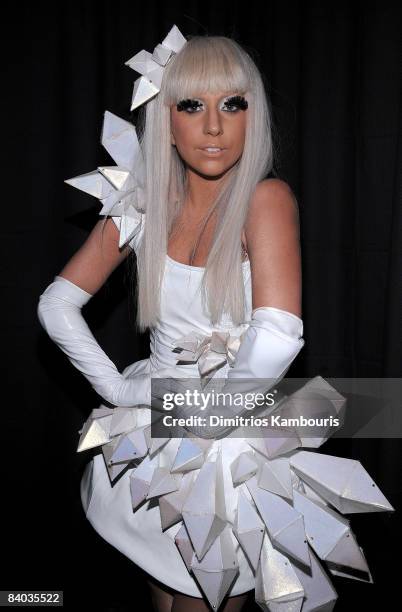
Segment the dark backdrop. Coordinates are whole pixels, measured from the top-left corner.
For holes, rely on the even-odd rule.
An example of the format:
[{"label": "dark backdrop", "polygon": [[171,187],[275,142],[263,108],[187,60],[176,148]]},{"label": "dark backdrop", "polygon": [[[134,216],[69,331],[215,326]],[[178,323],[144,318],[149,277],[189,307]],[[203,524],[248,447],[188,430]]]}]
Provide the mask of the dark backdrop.
[{"label": "dark backdrop", "polygon": [[[90,453],[76,454],[78,431],[98,400],[87,383],[42,331],[35,313],[39,295],[85,239],[98,218],[98,201],[64,184],[64,180],[112,162],[99,143],[104,110],[128,119],[133,84],[138,75],[123,63],[142,49],[152,50],[175,23],[185,35],[209,33],[232,36],[250,52],[264,74],[274,114],[277,155],[275,172],[292,186],[300,206],[303,261],[303,314],[306,344],[289,375],[321,376],[401,377],[402,232],[401,211],[401,8],[399,2],[293,2],[278,0],[264,2],[152,2],[96,0],[79,2],[19,3],[4,8],[2,34],[3,99],[7,102],[1,125],[6,134],[3,180],[2,267],[2,328],[6,346],[2,384],[4,437],[2,488],[3,532],[1,589],[64,589],[67,608],[83,602],[88,609],[120,610],[147,609],[134,604],[145,590],[143,578],[132,563],[101,539],[86,520],[79,499],[79,480]],[[400,480],[401,450],[399,440],[329,440],[321,451],[359,459],[397,510],[393,513],[351,515],[352,527],[371,567],[375,585],[331,577],[339,596],[337,611],[398,600],[397,533],[401,509]],[[99,342],[119,367],[148,356],[148,336],[135,334],[133,302],[127,299],[128,277],[123,264],[87,308],[86,317]]]}]

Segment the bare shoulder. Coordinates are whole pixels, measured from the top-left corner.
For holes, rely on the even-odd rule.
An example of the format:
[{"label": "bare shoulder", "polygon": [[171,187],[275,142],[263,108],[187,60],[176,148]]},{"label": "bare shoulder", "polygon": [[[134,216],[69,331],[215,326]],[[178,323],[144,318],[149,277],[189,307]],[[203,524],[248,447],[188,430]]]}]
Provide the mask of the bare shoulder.
[{"label": "bare shoulder", "polygon": [[292,190],[286,182],[279,179],[267,179],[258,184],[250,204],[245,226],[246,243],[251,265],[253,284],[253,309],[262,306],[273,306],[287,310],[299,316],[301,305],[301,270],[299,224],[299,214],[297,201]]},{"label": "bare shoulder", "polygon": [[245,245],[248,251],[253,248],[253,242],[264,236],[268,230],[285,232],[288,231],[292,232],[299,227],[299,212],[297,200],[291,188],[284,180],[276,179],[266,179],[258,183],[250,203],[245,225]]},{"label": "bare shoulder", "polygon": [[273,178],[275,179],[266,179],[258,183],[250,203],[248,214],[247,221],[257,226],[262,222],[267,221],[278,215],[291,219],[298,220],[299,213],[297,200],[290,186],[284,180]]}]

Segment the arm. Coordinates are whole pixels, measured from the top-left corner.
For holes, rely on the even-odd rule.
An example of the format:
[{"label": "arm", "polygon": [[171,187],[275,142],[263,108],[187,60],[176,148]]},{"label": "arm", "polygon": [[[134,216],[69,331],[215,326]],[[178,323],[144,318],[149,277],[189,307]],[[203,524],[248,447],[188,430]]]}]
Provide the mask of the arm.
[{"label": "arm", "polygon": [[111,274],[126,258],[129,254],[131,250],[128,246],[121,250],[119,248],[119,231],[110,217],[106,219],[98,221],[94,228],[80,249],[74,254],[61,271],[58,276],[66,279],[78,286],[92,296],[101,288]]},{"label": "arm", "polygon": [[81,313],[81,309],[101,287],[116,267],[126,258],[130,251],[129,246],[120,251],[118,246],[119,232],[112,220],[98,222],[86,241],[40,297],[38,308],[38,317],[43,327],[55,343],[63,350],[75,367],[80,370],[100,396],[106,401],[119,406],[130,406],[149,403],[150,393],[149,377],[144,375],[129,379],[124,378],[96,341]]},{"label": "arm", "polygon": [[250,325],[238,353],[234,367],[229,370],[228,379],[267,378],[281,379],[303,346],[303,324],[301,318],[301,264],[299,218],[296,199],[287,184],[277,179],[271,179],[259,183],[252,201],[246,223],[246,237],[251,266],[253,311]]},{"label": "arm", "polygon": [[301,318],[301,263],[299,217],[297,202],[291,190],[286,183],[276,178],[260,182],[250,206],[245,228],[252,275],[252,287],[253,309],[269,306],[280,308]]}]

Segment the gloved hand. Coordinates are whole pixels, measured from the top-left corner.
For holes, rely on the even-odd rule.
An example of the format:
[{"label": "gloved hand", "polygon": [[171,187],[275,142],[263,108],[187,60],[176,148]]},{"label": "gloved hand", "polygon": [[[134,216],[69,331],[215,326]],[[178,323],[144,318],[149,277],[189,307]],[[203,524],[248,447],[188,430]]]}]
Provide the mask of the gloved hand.
[{"label": "gloved hand", "polygon": [[[231,392],[240,387],[245,391],[259,391],[259,384],[257,379],[261,379],[261,388],[266,388],[266,381],[269,389],[281,380],[304,345],[303,334],[303,322],[299,317],[287,311],[273,307],[259,307],[253,311],[251,321],[237,353],[234,366],[228,372],[226,388]],[[235,380],[241,379],[236,385]],[[254,379],[249,382],[244,379]],[[272,384],[269,379],[273,379]]]},{"label": "gloved hand", "polygon": [[125,379],[115,365],[107,356],[94,337],[81,313],[82,308],[93,296],[63,277],[56,276],[54,282],[50,284],[40,297],[38,308],[38,317],[43,327],[51,338],[62,350],[68,357],[73,364],[87,379],[98,394],[106,401],[116,406],[129,407],[144,404],[151,405],[151,380],[150,375],[144,374]]},{"label": "gloved hand", "polygon": [[[260,393],[265,394],[276,385],[284,377],[290,366],[304,345],[303,334],[303,321],[295,315],[284,310],[273,307],[260,307],[253,311],[251,321],[238,350],[233,368],[229,369],[226,381],[219,393],[231,394]],[[251,412],[244,404],[236,405],[226,398],[210,405],[202,411],[193,407],[183,407],[177,410],[178,415],[183,417],[197,414],[206,419],[206,424],[188,428],[194,435],[204,438],[212,438],[226,434],[235,427],[223,426],[211,426],[208,424],[210,415],[232,417],[245,415],[249,416]]]}]

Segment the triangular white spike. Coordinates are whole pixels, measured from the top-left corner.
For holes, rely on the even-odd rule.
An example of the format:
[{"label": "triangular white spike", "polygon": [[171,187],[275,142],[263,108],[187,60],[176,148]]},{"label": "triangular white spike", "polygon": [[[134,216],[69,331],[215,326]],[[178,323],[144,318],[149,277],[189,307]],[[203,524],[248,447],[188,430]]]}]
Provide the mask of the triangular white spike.
[{"label": "triangular white spike", "polygon": [[101,166],[103,167],[98,167],[98,171],[109,181],[116,190],[120,190],[125,191],[129,189],[133,189],[135,187],[135,183],[133,178],[128,169],[118,166]]},{"label": "triangular white spike", "polygon": [[[328,561],[326,564],[330,573],[337,576],[370,583],[372,584],[374,582],[371,574],[369,569],[367,573],[356,572],[356,570],[346,568],[346,567],[336,565]],[[360,547],[360,552],[361,556],[365,561],[365,556],[362,548]]]},{"label": "triangular white spike", "polygon": [[286,555],[290,555],[305,565],[309,565],[310,561],[302,514],[293,509],[291,505],[278,496],[262,489],[258,486],[256,477],[247,481],[247,487],[251,494],[259,512],[267,528],[270,538],[276,546],[282,550]]},{"label": "triangular white spike", "polygon": [[256,574],[255,593],[255,599],[261,609],[270,612],[273,610],[287,612],[299,612],[303,601],[304,594],[304,590],[302,585],[290,562],[285,555],[274,549],[269,540],[267,534],[265,534],[259,563]]},{"label": "triangular white spike", "polygon": [[111,215],[118,216],[124,214],[125,209],[125,205],[122,200],[125,192],[121,191],[113,190],[108,196],[100,200],[102,207],[98,214],[101,216],[106,216]]},{"label": "triangular white spike", "polygon": [[120,231],[119,246],[120,248],[126,244],[140,229],[140,226],[142,213],[137,213],[137,218],[134,218],[130,215],[124,214],[121,216]]},{"label": "triangular white spike", "polygon": [[99,199],[103,199],[109,196],[114,190],[113,186],[110,183],[98,170],[96,170],[65,180],[64,182],[82,191]]},{"label": "triangular white spike", "polygon": [[184,523],[180,528],[175,537],[175,542],[178,549],[189,572],[191,571],[191,564],[194,557],[195,559],[195,553],[193,548],[186,528]]},{"label": "triangular white spike", "polygon": [[313,551],[310,551],[311,567],[309,571],[306,571],[296,564],[292,564],[294,570],[303,587],[305,596],[303,604],[302,612],[332,612],[337,599],[337,594],[330,581],[325,571],[322,567]]},{"label": "triangular white spike", "polygon": [[187,41],[180,31],[176,25],[173,26],[167,35],[162,42],[162,45],[176,53],[180,51],[186,43]]},{"label": "triangular white spike", "polygon": [[191,564],[191,568],[212,608],[217,610],[239,571],[238,562],[230,530],[227,525],[226,527],[215,540],[201,561],[194,556]]},{"label": "triangular white spike", "polygon": [[289,458],[285,457],[278,457],[264,462],[261,467],[258,474],[258,486],[266,490],[281,496],[286,499],[292,500],[293,494],[292,483],[290,469]]},{"label": "triangular white spike", "polygon": [[176,455],[171,470],[172,473],[180,472],[184,472],[201,468],[204,462],[204,451],[197,445],[195,441],[189,438],[183,438],[181,441]]},{"label": "triangular white spike", "polygon": [[139,106],[147,102],[154,97],[159,93],[160,89],[152,83],[146,78],[146,77],[142,76],[134,82],[134,87],[132,96],[132,100],[130,110],[133,111]]},{"label": "triangular white spike", "polygon": [[141,427],[121,436],[110,460],[111,463],[118,463],[130,461],[143,457],[147,454],[148,450],[144,434],[144,428]]},{"label": "triangular white spike", "polygon": [[116,436],[107,443],[102,446],[102,451],[105,463],[108,473],[111,484],[113,484],[114,480],[125,470],[127,466],[130,461],[123,462],[116,464],[112,463],[111,459],[116,448],[120,441],[121,436]]},{"label": "triangular white spike", "polygon": [[155,62],[151,53],[145,50],[141,50],[141,51],[137,53],[131,58],[124,63],[135,71],[143,75],[147,75],[148,72],[155,66]]},{"label": "triangular white spike", "polygon": [[226,523],[219,517],[215,515],[198,516],[187,513],[183,507],[182,512],[183,519],[191,539],[191,541],[198,558],[201,560],[209,548],[224,528]]},{"label": "triangular white spike", "polygon": [[222,468],[218,461],[213,462],[209,461],[204,463],[198,474],[190,492],[182,509],[182,514],[186,527],[199,560],[201,560],[215,539],[223,529],[226,523],[226,512],[223,494],[224,489],[223,485]]},{"label": "triangular white spike", "polygon": [[258,468],[258,464],[254,458],[254,454],[253,451],[247,451],[242,453],[234,460],[230,466],[233,484],[238,485],[242,483],[253,476],[257,472]]},{"label": "triangular white spike", "polygon": [[294,493],[294,508],[303,514],[307,538],[310,545],[317,554],[320,559],[368,573],[369,571],[366,561],[362,556],[354,535],[350,528],[349,521],[340,515],[335,511],[315,501],[296,491]]},{"label": "triangular white spike", "polygon": [[[339,393],[330,383],[320,376],[317,376],[310,380],[302,387],[285,399],[280,408],[280,416],[286,419],[296,419],[295,423],[301,416],[305,418],[310,418],[321,424],[315,425],[295,427],[295,431],[300,435],[301,446],[317,448],[339,429],[342,425],[346,402],[346,398]],[[339,425],[335,428],[333,424],[333,418],[339,419]],[[320,419],[327,419],[327,426],[320,423]]]},{"label": "triangular white spike", "polygon": [[166,47],[160,44],[158,44],[154,49],[152,56],[152,59],[160,65],[165,66],[172,55],[172,51]]},{"label": "triangular white spike", "polygon": [[305,451],[299,451],[290,458],[291,466],[301,478],[342,513],[388,511],[393,511],[394,509],[371,478],[360,462],[355,460]]},{"label": "triangular white spike", "polygon": [[326,558],[326,562],[329,563],[353,568],[368,574],[370,573],[366,560],[359,547],[354,534],[349,528],[349,532],[343,533],[339,540],[335,545],[332,551],[329,552]]},{"label": "triangular white spike", "polygon": [[180,483],[182,476],[178,475],[171,474],[167,467],[157,467],[154,472],[147,496],[147,499],[161,495],[164,495],[171,492],[179,490]]},{"label": "triangular white spike", "polygon": [[301,446],[300,438],[293,432],[284,430],[277,427],[276,430],[270,430],[266,437],[259,437],[247,439],[248,444],[264,455],[266,458],[271,459],[285,454]]},{"label": "triangular white spike", "polygon": [[133,510],[135,510],[146,498],[152,478],[153,473],[157,466],[157,461],[154,459],[150,459],[148,454],[142,461],[137,468],[134,469],[130,475],[130,490]]},{"label": "triangular white spike", "polygon": [[185,500],[189,492],[194,479],[194,473],[188,473],[183,475],[180,485],[178,490],[161,496],[159,498],[159,505],[162,530],[165,530],[173,525],[182,519],[181,511]]},{"label": "triangular white spike", "polygon": [[240,489],[238,498],[238,502],[233,531],[254,571],[256,571],[258,564],[265,528],[264,524],[250,501],[246,497],[244,493]]},{"label": "triangular white spike", "polygon": [[[84,424],[82,428],[77,450],[79,452],[93,448],[109,442],[110,440],[110,428],[112,420],[112,416],[113,410],[106,408],[100,414],[93,411]],[[103,412],[107,409],[107,413]]]},{"label": "triangular white spike", "polygon": [[110,428],[110,436],[116,436],[123,433],[133,430],[136,426],[137,419],[136,418],[136,413],[135,409],[131,408],[121,407],[116,407],[113,411],[111,423]]},{"label": "triangular white spike", "polygon": [[146,77],[152,85],[160,89],[161,87],[164,71],[163,67],[162,67],[154,61],[154,67],[147,72]]},{"label": "triangular white spike", "polygon": [[135,167],[143,164],[143,160],[142,153],[135,128],[133,124],[108,111],[105,111],[101,137],[101,143],[118,166],[131,171],[137,168]]}]

